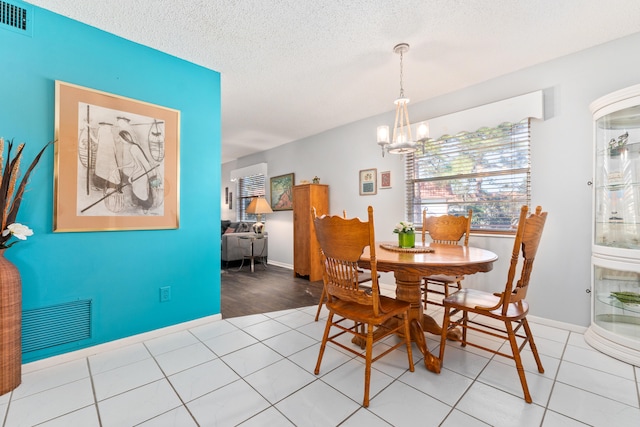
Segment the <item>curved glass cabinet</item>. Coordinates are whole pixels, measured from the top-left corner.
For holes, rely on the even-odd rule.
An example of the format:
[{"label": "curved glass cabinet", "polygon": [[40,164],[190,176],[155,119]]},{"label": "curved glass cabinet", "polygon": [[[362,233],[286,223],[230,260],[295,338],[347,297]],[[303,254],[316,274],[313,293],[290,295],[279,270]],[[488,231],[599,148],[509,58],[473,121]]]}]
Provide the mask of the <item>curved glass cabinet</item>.
[{"label": "curved glass cabinet", "polygon": [[594,122],[594,174],[592,268],[592,294],[591,325],[585,335],[586,341],[596,349],[629,363],[640,366],[640,84],[613,93],[594,101],[591,105]]}]

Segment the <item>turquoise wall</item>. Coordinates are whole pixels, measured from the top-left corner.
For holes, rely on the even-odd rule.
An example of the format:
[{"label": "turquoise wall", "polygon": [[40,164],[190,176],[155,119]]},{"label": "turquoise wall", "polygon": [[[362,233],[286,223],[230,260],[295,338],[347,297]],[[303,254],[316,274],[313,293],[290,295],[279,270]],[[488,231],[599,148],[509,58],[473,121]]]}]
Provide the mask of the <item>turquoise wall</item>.
[{"label": "turquoise wall", "polygon": [[[49,148],[32,175],[17,220],[32,228],[36,234],[6,251],[6,257],[19,267],[23,284],[23,309],[28,310],[81,299],[93,299],[92,338],[83,341],[23,355],[23,363],[214,314],[220,313],[220,77],[218,73],[123,39],[39,8],[34,8],[32,24],[33,32],[31,37],[0,28],[0,137],[26,143],[22,171],[43,145],[54,137],[55,79],[179,110],[181,114],[180,159],[180,228],[172,230],[60,233],[53,232],[54,150]],[[159,288],[163,286],[171,286],[172,300],[160,303]]]}]

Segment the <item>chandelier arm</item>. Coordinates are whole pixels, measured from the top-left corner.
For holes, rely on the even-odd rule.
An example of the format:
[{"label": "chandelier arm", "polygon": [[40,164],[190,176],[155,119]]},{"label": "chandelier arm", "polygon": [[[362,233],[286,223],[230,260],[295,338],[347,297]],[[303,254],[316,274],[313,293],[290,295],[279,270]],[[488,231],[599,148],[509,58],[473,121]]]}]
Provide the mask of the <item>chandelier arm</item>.
[{"label": "chandelier arm", "polygon": [[404,115],[406,120],[406,124],[408,132],[408,141],[406,142],[413,142],[411,127],[408,114],[408,109],[407,104],[409,103],[404,103],[403,106]]},{"label": "chandelier arm", "polygon": [[395,119],[394,123],[393,136],[391,140],[392,145],[393,144],[397,142],[397,137],[398,121],[401,116],[400,111],[400,105],[398,104],[396,108]]}]

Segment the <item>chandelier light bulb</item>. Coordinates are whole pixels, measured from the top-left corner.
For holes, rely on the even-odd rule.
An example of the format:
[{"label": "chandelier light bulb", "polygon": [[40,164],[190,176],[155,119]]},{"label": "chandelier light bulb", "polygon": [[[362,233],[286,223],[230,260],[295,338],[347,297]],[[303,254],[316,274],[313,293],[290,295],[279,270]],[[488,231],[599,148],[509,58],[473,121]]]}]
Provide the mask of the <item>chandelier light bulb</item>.
[{"label": "chandelier light bulb", "polygon": [[377,141],[380,145],[380,143],[385,143],[385,144],[389,143],[389,126],[383,125],[377,127]]},{"label": "chandelier light bulb", "polygon": [[429,127],[427,123],[426,122],[422,122],[418,125],[417,132],[417,140],[422,142],[427,141],[425,140],[429,138]]}]

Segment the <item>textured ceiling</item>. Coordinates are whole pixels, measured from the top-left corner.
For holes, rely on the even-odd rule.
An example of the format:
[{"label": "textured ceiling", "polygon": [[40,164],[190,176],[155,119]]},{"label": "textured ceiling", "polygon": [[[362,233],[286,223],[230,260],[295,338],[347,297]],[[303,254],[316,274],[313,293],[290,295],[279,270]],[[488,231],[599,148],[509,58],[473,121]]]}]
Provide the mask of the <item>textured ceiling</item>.
[{"label": "textured ceiling", "polygon": [[404,88],[412,102],[421,101],[640,31],[640,0],[244,0],[27,0],[33,4],[139,43],[220,72],[222,79],[222,162],[267,149],[360,119],[393,110],[399,87],[399,57],[392,52],[395,44],[407,41],[411,46],[404,63]]}]

